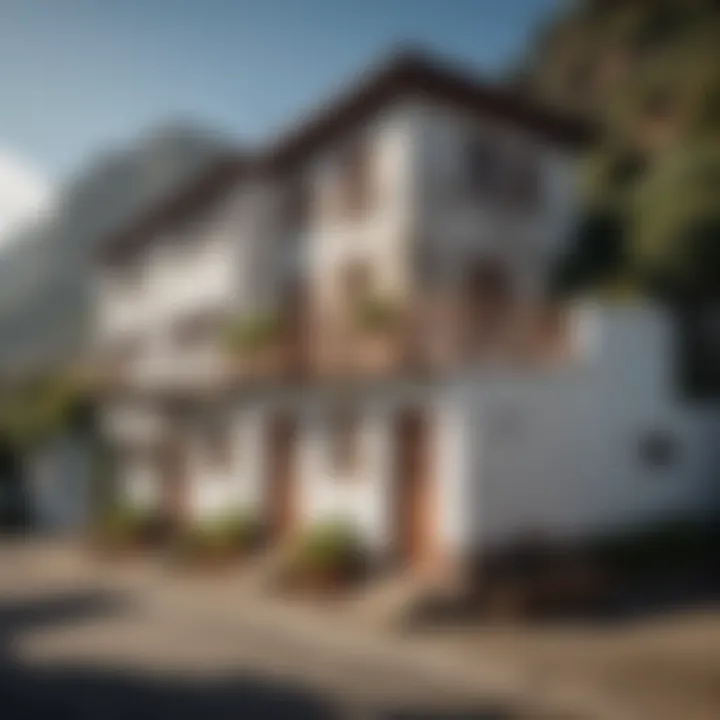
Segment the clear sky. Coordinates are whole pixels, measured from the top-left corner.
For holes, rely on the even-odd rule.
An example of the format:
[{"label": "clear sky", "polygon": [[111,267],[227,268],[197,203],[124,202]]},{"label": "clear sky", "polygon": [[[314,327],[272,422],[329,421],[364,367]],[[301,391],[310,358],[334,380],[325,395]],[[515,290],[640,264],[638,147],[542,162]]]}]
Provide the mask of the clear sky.
[{"label": "clear sky", "polygon": [[131,137],[155,124],[177,119],[193,120],[249,141],[263,139],[340,85],[346,79],[400,41],[418,43],[492,75],[521,53],[531,30],[557,6],[559,0],[0,0],[0,149],[38,169],[43,176],[58,180],[80,165],[93,152]]}]

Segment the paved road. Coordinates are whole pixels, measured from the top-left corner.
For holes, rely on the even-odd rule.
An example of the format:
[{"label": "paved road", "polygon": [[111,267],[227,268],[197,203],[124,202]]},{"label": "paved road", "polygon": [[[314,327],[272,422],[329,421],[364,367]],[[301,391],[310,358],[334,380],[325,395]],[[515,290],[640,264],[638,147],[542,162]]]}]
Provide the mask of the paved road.
[{"label": "paved road", "polygon": [[354,627],[356,641],[346,639],[333,621],[305,623],[302,615],[286,617],[282,623],[256,597],[252,602],[233,590],[232,580],[220,578],[179,578],[133,566],[103,570],[69,550],[52,546],[21,544],[0,548],[0,717],[5,719],[44,717],[56,719],[197,718],[428,718],[507,718],[520,716],[506,704],[467,684],[413,662],[412,647],[395,651],[396,641],[368,635]]}]

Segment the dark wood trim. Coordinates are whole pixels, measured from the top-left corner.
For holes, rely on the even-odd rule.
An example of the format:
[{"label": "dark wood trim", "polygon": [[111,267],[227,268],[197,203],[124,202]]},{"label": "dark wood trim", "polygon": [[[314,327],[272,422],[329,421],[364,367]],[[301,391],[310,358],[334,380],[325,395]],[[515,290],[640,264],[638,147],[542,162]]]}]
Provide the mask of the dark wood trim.
[{"label": "dark wood trim", "polygon": [[283,169],[293,165],[333,137],[341,134],[392,100],[406,96],[428,97],[482,116],[491,116],[528,129],[555,144],[572,146],[581,145],[590,140],[594,131],[585,121],[549,109],[535,102],[513,89],[478,79],[477,75],[439,60],[425,53],[414,51],[403,51],[394,55],[374,72],[367,72],[346,92],[326,103],[267,148],[264,153],[264,162],[273,169]]},{"label": "dark wood trim", "polygon": [[102,244],[99,256],[100,262],[108,265],[119,264],[141,251],[157,234],[188,219],[203,206],[229,189],[249,167],[249,160],[236,153],[220,156],[204,171],[188,180],[183,186],[164,200],[153,205],[129,223],[107,238],[106,242]]},{"label": "dark wood trim", "polygon": [[342,135],[392,101],[405,97],[429,98],[483,117],[489,116],[529,130],[554,144],[571,147],[586,144],[596,131],[585,122],[542,106],[513,89],[478,79],[477,75],[417,51],[404,51],[396,54],[373,71],[364,73],[347,91],[331,99],[258,152],[245,155],[229,154],[219,159],[205,172],[186,183],[182,189],[110,237],[99,257],[105,261],[117,260],[139,249],[160,230],[186,216],[245,174],[272,174],[291,170],[320,147]]}]

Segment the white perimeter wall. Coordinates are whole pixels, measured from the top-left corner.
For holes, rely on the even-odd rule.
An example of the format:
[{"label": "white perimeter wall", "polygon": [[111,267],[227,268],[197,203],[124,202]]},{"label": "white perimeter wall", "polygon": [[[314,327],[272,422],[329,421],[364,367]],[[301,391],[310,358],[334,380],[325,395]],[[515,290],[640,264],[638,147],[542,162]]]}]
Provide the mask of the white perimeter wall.
[{"label": "white perimeter wall", "polygon": [[[477,544],[498,543],[526,533],[555,537],[584,535],[704,510],[713,498],[713,482],[718,483],[719,408],[693,406],[682,401],[676,392],[672,366],[671,327],[660,311],[647,307],[582,309],[579,328],[588,344],[585,355],[576,366],[534,375],[513,373],[469,381],[467,396],[472,398],[471,431],[474,438],[468,483],[472,489]],[[654,467],[644,460],[639,446],[644,435],[657,430],[672,438],[673,456],[668,466]]]}]

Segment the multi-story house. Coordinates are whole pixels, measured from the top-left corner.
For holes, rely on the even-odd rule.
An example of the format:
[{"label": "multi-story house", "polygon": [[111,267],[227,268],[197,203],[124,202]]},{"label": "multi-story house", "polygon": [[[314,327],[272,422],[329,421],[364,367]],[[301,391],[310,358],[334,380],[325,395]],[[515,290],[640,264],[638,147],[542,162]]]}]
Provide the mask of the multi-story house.
[{"label": "multi-story house", "polygon": [[352,522],[374,556],[394,559],[428,574],[461,567],[484,550],[528,532],[571,538],[704,505],[712,471],[712,418],[678,400],[672,389],[669,327],[659,311],[646,307],[604,308],[580,304],[559,311],[546,301],[547,276],[574,219],[577,157],[585,130],[495,87],[418,56],[403,56],[390,62],[280,137],[264,151],[219,163],[205,177],[113,239],[98,262],[96,352],[105,373],[103,424],[116,452],[119,482],[129,501],[158,508],[181,524],[237,508],[258,513],[279,540],[324,518]]}]

